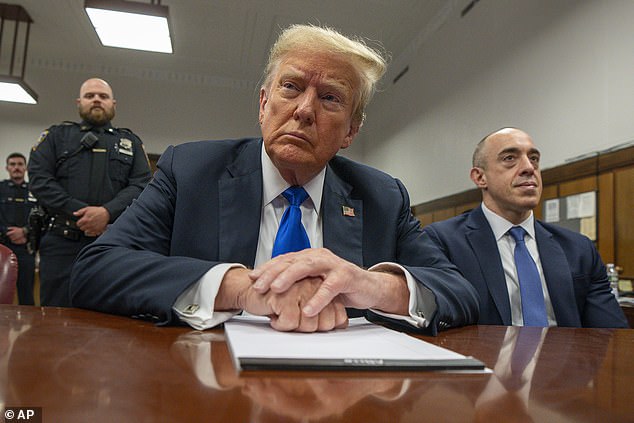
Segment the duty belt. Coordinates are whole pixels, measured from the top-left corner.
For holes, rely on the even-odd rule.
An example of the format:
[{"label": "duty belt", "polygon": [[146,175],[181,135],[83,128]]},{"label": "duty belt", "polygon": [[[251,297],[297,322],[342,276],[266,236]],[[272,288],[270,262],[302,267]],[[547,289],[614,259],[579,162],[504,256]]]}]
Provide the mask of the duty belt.
[{"label": "duty belt", "polygon": [[61,236],[67,239],[77,241],[81,238],[82,232],[77,226],[76,222],[66,215],[60,214],[55,215],[51,216],[47,228],[48,232],[56,235]]}]

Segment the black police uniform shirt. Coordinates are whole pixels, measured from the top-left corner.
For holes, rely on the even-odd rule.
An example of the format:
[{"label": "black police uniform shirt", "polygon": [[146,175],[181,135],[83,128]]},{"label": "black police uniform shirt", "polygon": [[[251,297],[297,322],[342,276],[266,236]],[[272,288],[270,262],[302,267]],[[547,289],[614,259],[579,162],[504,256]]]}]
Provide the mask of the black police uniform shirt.
[{"label": "black police uniform shirt", "polygon": [[3,236],[0,236],[0,242],[8,245],[11,243],[5,235],[9,226],[22,227],[27,227],[29,213],[37,204],[36,200],[29,192],[27,183],[16,184],[13,180],[8,179],[0,182],[0,232]]},{"label": "black police uniform shirt", "polygon": [[70,217],[74,211],[87,206],[104,206],[110,214],[110,223],[114,221],[132,201],[140,194],[151,178],[149,162],[141,141],[131,130],[116,128],[109,123],[103,126],[96,127],[86,123],[65,122],[59,125],[55,125],[43,132],[30,154],[28,167],[29,179],[29,188],[40,204],[46,208],[49,214],[63,214]]}]

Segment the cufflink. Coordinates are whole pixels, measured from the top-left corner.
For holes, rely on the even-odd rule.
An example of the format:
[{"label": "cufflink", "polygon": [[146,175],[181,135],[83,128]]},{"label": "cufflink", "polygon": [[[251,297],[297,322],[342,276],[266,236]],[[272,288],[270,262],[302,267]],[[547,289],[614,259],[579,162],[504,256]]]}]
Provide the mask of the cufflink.
[{"label": "cufflink", "polygon": [[184,314],[192,314],[196,313],[199,309],[199,305],[197,304],[191,304],[187,306],[183,311]]}]

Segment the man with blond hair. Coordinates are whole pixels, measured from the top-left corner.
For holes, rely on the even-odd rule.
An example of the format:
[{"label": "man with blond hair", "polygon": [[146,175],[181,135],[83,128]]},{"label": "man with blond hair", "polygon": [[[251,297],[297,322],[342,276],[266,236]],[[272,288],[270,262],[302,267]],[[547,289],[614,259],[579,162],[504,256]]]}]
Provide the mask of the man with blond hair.
[{"label": "man with blond hair", "polygon": [[410,211],[409,197],[402,183],[386,174],[336,155],[339,150],[351,146],[363,123],[365,109],[386,66],[383,56],[359,40],[349,38],[332,29],[296,24],[284,30],[271,50],[259,101],[261,138],[195,142],[168,148],[159,161],[157,174],[146,190],[105,235],[82,252],[73,270],[71,294],[75,306],[152,320],[162,325],[184,321],[198,329],[211,328],[241,311],[271,317],[271,325],[277,330],[324,331],[347,326],[348,315],[380,315],[412,328],[425,328],[433,333],[444,328],[473,323],[478,319],[477,300],[474,290],[447,261],[423,268],[419,245],[420,227]]}]

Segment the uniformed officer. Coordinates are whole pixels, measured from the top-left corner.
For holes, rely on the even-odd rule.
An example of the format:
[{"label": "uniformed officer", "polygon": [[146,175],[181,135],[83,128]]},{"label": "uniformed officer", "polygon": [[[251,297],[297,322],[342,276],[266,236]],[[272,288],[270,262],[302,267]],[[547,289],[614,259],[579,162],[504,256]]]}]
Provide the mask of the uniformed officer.
[{"label": "uniformed officer", "polygon": [[92,77],[82,84],[77,102],[81,123],[67,122],[51,127],[42,133],[38,142],[31,151],[28,168],[30,179],[30,190],[48,214],[47,230],[40,242],[40,282],[41,304],[52,306],[70,306],[69,289],[69,278],[73,262],[79,251],[107,229],[107,225],[113,222],[140,193],[151,178],[149,163],[140,139],[128,129],[115,128],[110,124],[115,115],[115,101],[111,87],[106,81]]},{"label": "uniformed officer", "polygon": [[25,180],[26,168],[26,157],[20,153],[11,153],[6,160],[6,169],[10,177],[0,183],[0,242],[8,247],[15,253],[18,260],[18,271],[17,290],[19,304],[28,305],[34,305],[34,273],[35,267],[34,256],[27,250],[28,230],[28,217],[31,210],[36,204],[35,198],[29,195],[28,186]]}]

